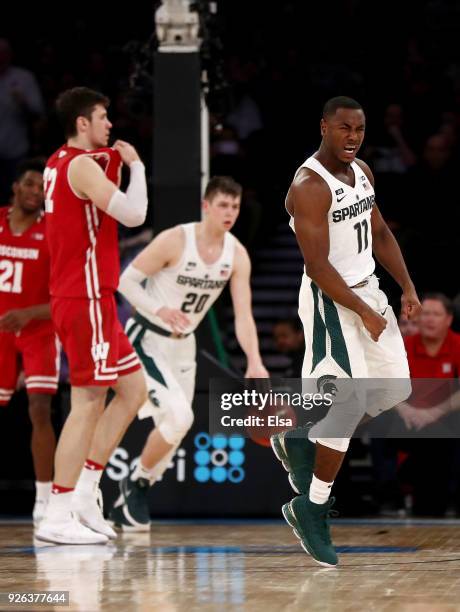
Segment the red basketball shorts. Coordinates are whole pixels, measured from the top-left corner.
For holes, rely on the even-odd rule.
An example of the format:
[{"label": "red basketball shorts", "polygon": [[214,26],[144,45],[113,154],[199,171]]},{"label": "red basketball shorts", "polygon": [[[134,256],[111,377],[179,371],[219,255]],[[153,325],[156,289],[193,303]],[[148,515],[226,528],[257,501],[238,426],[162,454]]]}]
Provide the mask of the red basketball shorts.
[{"label": "red basketball shorts", "polygon": [[25,375],[25,382],[28,393],[34,393],[54,395],[57,391],[59,371],[60,355],[59,342],[54,331],[50,331],[49,326],[46,326],[46,330],[39,330],[26,334],[7,332],[0,332],[0,405],[7,405],[15,390],[19,373],[23,368]]},{"label": "red basketball shorts", "polygon": [[68,359],[71,386],[114,386],[119,376],[129,374],[141,368],[139,360],[118,319],[115,300],[112,294],[98,299],[74,298],[52,298],[51,305],[52,318]]}]

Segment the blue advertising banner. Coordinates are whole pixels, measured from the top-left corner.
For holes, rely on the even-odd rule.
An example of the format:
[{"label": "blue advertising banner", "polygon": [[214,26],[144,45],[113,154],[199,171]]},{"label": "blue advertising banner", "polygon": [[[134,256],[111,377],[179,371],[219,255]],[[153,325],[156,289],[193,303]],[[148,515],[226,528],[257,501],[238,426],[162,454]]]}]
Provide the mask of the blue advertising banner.
[{"label": "blue advertising banner", "polygon": [[[220,434],[210,435],[208,417],[208,393],[197,393],[194,401],[195,423],[177,452],[162,479],[151,488],[149,496],[152,517],[211,516],[280,516],[281,504],[294,496],[285,471],[275,457],[271,448],[237,434],[227,436]],[[153,425],[152,418],[136,419],[111,457],[101,484],[106,510],[118,495],[118,484],[133,468],[138,460],[144,443]]]}]

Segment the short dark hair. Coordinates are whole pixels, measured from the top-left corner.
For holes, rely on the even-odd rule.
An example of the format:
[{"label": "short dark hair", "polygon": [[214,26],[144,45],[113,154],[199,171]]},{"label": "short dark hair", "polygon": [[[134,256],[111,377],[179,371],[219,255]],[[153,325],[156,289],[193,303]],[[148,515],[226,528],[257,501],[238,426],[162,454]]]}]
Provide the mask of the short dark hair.
[{"label": "short dark hair", "polygon": [[228,195],[235,197],[240,197],[242,193],[242,186],[238,183],[230,176],[215,176],[210,179],[206,187],[204,195],[204,199],[209,200],[219,192]]},{"label": "short dark hair", "polygon": [[349,97],[345,96],[338,96],[330,99],[326,102],[323,108],[323,119],[334,115],[339,108],[342,108],[358,110],[363,110],[362,106],[355,100]]},{"label": "short dark hair", "polygon": [[99,104],[107,108],[110,102],[110,98],[99,92],[86,87],[75,87],[65,91],[59,95],[56,101],[56,108],[58,116],[63,126],[66,139],[77,135],[76,120],[80,116],[90,119],[95,106]]},{"label": "short dark hair", "polygon": [[423,295],[421,300],[422,304],[424,300],[433,300],[438,301],[442,303],[447,313],[451,316],[454,312],[453,301],[441,292],[428,292]]},{"label": "short dark hair", "polygon": [[276,327],[278,325],[286,325],[290,327],[294,332],[303,332],[303,326],[301,321],[300,318],[296,317],[292,317],[290,318],[284,318],[280,319],[275,322],[273,327]]},{"label": "short dark hair", "polygon": [[15,176],[15,182],[19,182],[28,171],[33,171],[38,173],[43,174],[45,167],[46,163],[44,158],[40,157],[36,157],[23,160],[18,165],[16,169]]}]

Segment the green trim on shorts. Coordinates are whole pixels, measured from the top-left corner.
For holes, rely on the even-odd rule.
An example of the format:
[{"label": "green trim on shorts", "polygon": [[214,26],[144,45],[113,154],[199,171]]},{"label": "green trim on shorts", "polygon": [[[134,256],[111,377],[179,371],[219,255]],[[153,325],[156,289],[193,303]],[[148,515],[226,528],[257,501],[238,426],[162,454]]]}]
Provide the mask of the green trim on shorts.
[{"label": "green trim on shorts", "polygon": [[132,344],[148,375],[157,382],[168,388],[165,380],[161,372],[158,368],[153,358],[145,353],[141,344],[142,339],[147,329],[136,322],[133,328],[139,324],[141,328],[132,341],[131,339]]},{"label": "green trim on shorts", "polygon": [[128,337],[130,335],[138,323],[136,321],[132,320],[132,322],[126,324],[125,333]]},{"label": "green trim on shorts", "polygon": [[318,286],[311,281],[311,287],[313,295],[314,305],[313,335],[312,346],[312,350],[313,356],[311,374],[316,367],[326,356],[326,326],[319,310],[319,300],[318,296],[319,292]]},{"label": "green trim on shorts", "polygon": [[342,369],[351,377],[352,377],[351,367],[347,348],[343,333],[337,308],[332,299],[323,293],[322,295],[323,299],[325,322],[331,341],[331,356]]}]

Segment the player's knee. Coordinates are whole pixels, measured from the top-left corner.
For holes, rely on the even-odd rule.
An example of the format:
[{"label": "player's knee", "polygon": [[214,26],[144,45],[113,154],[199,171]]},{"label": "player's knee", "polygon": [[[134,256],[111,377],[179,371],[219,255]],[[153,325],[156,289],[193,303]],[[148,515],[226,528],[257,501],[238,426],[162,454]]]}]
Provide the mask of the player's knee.
[{"label": "player's knee", "polygon": [[29,405],[28,410],[30,419],[32,423],[33,427],[43,427],[48,425],[51,421],[51,398],[46,395],[37,395],[39,394],[29,396]]},{"label": "player's knee", "polygon": [[396,405],[408,399],[410,396],[412,392],[412,385],[410,379],[406,379],[401,385],[401,388],[398,393],[396,399],[397,400],[395,404]]},{"label": "player's knee", "polygon": [[184,435],[189,431],[193,424],[194,420],[194,414],[191,407],[188,403],[182,411],[180,417],[179,421],[179,426]]},{"label": "player's knee", "polygon": [[159,431],[168,443],[174,445],[179,444],[192,426],[194,419],[193,411],[188,403],[185,403],[181,405],[180,409],[177,408],[166,415],[159,427]]},{"label": "player's knee", "polygon": [[406,401],[410,396],[412,392],[412,385],[410,379],[396,379],[393,384],[388,386],[385,393],[385,398],[382,406],[380,412],[382,412],[393,408],[402,402]]},{"label": "player's knee", "polygon": [[187,433],[191,427],[193,423],[194,419],[194,414],[188,402],[183,402],[180,406],[180,408],[174,411],[174,417],[173,421],[172,426],[176,433],[177,438],[176,443],[180,441]]},{"label": "player's knee", "polygon": [[71,410],[79,412],[90,412],[91,414],[96,412],[100,413],[104,410],[107,393],[107,388],[98,386],[79,387],[73,386],[71,390]]}]

